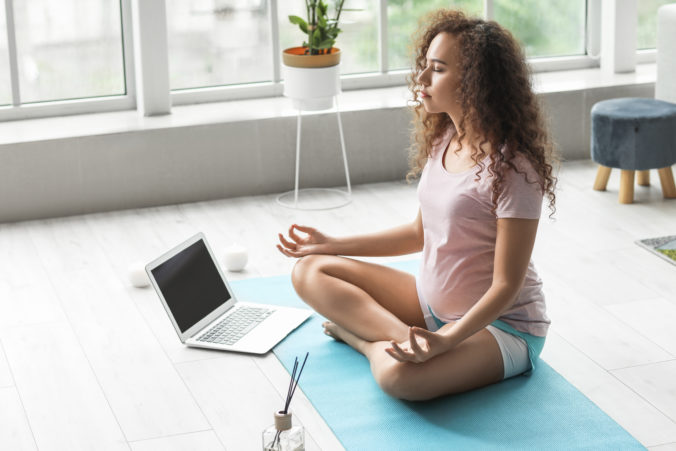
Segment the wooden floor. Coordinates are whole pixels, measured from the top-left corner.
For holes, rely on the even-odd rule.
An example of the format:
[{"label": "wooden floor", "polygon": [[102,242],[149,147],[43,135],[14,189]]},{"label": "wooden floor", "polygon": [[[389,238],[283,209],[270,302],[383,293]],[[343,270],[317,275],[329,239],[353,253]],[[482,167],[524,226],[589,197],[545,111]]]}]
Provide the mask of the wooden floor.
[{"label": "wooden floor", "polygon": [[[260,450],[260,433],[272,420],[272,413],[281,406],[289,377],[273,354],[257,357],[192,349],[182,347],[153,289],[133,289],[127,279],[127,267],[134,261],[147,262],[199,230],[205,233],[217,254],[233,241],[248,246],[251,255],[246,272],[231,275],[232,279],[289,274],[294,262],[275,251],[276,234],[293,222],[309,224],[336,235],[373,231],[413,219],[417,210],[415,187],[400,182],[355,187],[353,204],[336,210],[300,212],[277,206],[274,196],[251,197],[157,208],[0,225],[0,450],[85,450],[122,449],[145,450]],[[556,220],[542,219],[534,259],[544,283],[553,323],[542,358],[652,451],[676,449],[676,268],[634,244],[634,240],[676,233],[676,200],[663,201],[655,173],[652,187],[637,187],[633,205],[618,205],[619,174],[612,174],[607,192],[592,191],[596,168],[589,162],[573,162],[562,166]],[[305,425],[308,450],[342,449],[340,444],[301,392],[293,401],[294,421]]]}]

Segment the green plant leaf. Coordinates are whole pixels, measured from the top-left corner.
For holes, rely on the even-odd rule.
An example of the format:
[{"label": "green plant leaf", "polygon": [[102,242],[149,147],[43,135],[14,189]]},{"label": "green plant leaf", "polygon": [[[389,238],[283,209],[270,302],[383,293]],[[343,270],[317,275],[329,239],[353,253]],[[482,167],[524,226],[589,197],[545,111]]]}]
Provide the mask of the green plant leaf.
[{"label": "green plant leaf", "polygon": [[335,40],[333,39],[327,39],[323,41],[316,47],[323,49],[327,49],[331,48],[335,44]]},{"label": "green plant leaf", "polygon": [[328,5],[324,2],[320,0],[318,5],[319,13],[320,16],[326,16],[328,8]]},{"label": "green plant leaf", "polygon": [[304,19],[298,16],[294,15],[289,15],[288,17],[290,22],[293,24],[295,24],[300,25],[301,23],[306,25],[307,27],[307,24]]},{"label": "green plant leaf", "polygon": [[290,14],[289,19],[292,24],[297,24],[302,32],[307,34],[308,32],[308,26],[305,20],[298,16],[291,15]]}]

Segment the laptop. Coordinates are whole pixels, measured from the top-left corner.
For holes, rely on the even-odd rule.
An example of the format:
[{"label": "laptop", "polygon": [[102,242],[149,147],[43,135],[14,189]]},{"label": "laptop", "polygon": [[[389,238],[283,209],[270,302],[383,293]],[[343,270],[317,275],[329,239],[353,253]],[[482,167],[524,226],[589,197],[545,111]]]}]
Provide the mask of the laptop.
[{"label": "laptop", "polygon": [[264,354],[312,315],[312,310],[238,301],[216,260],[203,233],[198,233],[148,264],[145,269],[181,341],[188,346],[258,354]]}]

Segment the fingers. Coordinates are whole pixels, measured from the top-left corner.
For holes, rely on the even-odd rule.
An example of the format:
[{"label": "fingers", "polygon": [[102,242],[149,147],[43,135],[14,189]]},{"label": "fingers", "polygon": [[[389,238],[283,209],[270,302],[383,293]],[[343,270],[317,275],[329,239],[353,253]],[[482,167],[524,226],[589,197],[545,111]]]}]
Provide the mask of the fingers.
[{"label": "fingers", "polygon": [[421,355],[425,353],[419,345],[416,338],[416,332],[415,332],[413,327],[409,327],[409,341],[412,351],[417,355]]},{"label": "fingers", "polygon": [[280,233],[279,232],[278,237],[280,241],[284,246],[284,247],[288,249],[295,250],[297,249],[297,243],[293,243],[289,241]]},{"label": "fingers", "polygon": [[297,229],[302,232],[309,234],[310,234],[316,231],[315,229],[311,227],[294,224],[292,227]]},{"label": "fingers", "polygon": [[292,225],[291,225],[288,232],[289,236],[294,242],[298,243],[301,239],[295,232],[294,229],[298,227],[298,226],[294,224]]},{"label": "fingers", "polygon": [[392,349],[396,355],[396,359],[402,362],[414,362],[418,359],[415,353],[408,352],[401,348],[400,345],[393,341],[391,343]]},{"label": "fingers", "polygon": [[303,256],[303,254],[294,250],[286,249],[281,246],[280,244],[276,245],[277,249],[283,254],[288,257],[297,258],[299,258]]},{"label": "fingers", "polygon": [[400,362],[405,362],[408,361],[404,359],[397,354],[396,351],[393,350],[393,348],[386,348],[385,350],[391,357]]}]

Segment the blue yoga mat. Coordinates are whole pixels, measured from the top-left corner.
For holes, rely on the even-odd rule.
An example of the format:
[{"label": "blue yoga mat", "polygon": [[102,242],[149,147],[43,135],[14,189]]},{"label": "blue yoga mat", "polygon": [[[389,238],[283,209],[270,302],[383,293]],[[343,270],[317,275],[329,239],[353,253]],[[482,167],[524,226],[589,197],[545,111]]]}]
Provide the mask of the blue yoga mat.
[{"label": "blue yoga mat", "polygon": [[[529,377],[517,377],[478,390],[425,402],[410,402],[394,399],[383,392],[373,379],[367,359],[352,348],[323,334],[321,323],[326,319],[316,314],[274,348],[274,353],[290,373],[296,356],[303,359],[306,352],[310,354],[299,384],[303,391],[347,450],[463,450],[524,449],[569,450],[575,449],[618,450],[645,449],[639,442],[542,360],[537,361],[537,370]],[[306,306],[298,297],[293,289],[289,276],[239,280],[232,284],[240,300],[301,307]],[[417,272],[418,261],[396,262],[390,266],[413,273]]]}]

